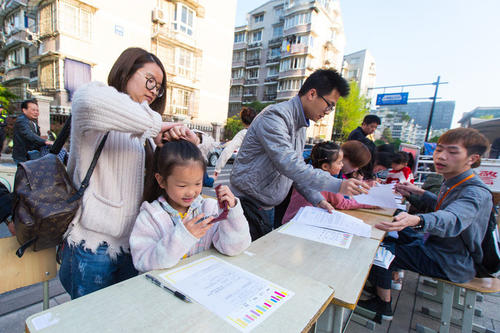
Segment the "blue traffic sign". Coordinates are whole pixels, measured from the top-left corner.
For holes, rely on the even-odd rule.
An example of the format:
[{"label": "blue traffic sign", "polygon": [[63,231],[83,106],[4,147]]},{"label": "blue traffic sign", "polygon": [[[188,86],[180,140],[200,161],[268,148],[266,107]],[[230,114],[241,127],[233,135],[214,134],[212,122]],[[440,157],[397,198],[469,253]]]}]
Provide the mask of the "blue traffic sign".
[{"label": "blue traffic sign", "polygon": [[407,104],[408,102],[408,92],[402,92],[400,93],[378,94],[377,93],[377,98],[376,105],[392,105]]}]

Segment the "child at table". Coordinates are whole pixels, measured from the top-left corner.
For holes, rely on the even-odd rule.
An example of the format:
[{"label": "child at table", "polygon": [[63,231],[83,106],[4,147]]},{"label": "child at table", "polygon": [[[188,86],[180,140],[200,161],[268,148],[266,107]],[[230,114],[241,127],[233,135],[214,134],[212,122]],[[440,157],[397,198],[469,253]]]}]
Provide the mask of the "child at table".
[{"label": "child at table", "polygon": [[408,168],[409,155],[408,153],[401,151],[396,153],[392,159],[391,170],[389,170],[388,175],[386,180],[386,184],[397,183],[414,183],[414,177],[409,166]]},{"label": "child at table", "polygon": [[[311,152],[311,160],[313,168],[318,168],[328,172],[333,176],[337,176],[343,167],[343,151],[338,145],[332,142],[323,142],[315,145]],[[358,203],[357,200],[345,198],[341,193],[334,193],[326,191],[322,191],[321,193],[327,202],[337,209],[377,208],[377,207]],[[294,217],[301,207],[310,206],[314,206],[309,202],[294,188],[292,194],[289,205],[286,211],[282,221],[283,224],[288,222]],[[348,170],[352,172],[353,170]]]},{"label": "child at table", "polygon": [[213,223],[214,218],[219,212],[219,205],[217,200],[201,196],[203,176],[206,168],[204,159],[199,149],[193,144],[187,141],[180,140],[165,143],[161,148],[156,148],[154,162],[154,174],[148,176],[156,178],[155,186],[145,191],[144,200],[130,237],[130,245],[133,262],[136,269],[141,272],[171,267],[177,264],[179,260],[209,249],[213,245],[220,252],[227,255],[237,255],[247,248],[251,241],[248,223],[245,217],[240,203],[227,186],[221,186],[217,191],[217,196],[220,203],[228,208],[227,218]]}]

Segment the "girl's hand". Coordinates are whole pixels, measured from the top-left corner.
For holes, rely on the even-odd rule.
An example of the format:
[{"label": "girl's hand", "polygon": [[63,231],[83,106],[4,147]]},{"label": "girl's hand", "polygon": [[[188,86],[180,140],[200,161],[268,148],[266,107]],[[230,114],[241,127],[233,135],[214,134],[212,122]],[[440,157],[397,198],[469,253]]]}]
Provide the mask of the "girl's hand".
[{"label": "girl's hand", "polygon": [[231,209],[232,208],[236,205],[236,199],[234,195],[230,190],[228,186],[224,185],[219,187],[216,191],[217,197],[220,202],[222,202],[226,201]]},{"label": "girl's hand", "polygon": [[214,179],[214,183],[217,179],[218,177],[218,172],[214,172],[213,176],[211,177]]},{"label": "girl's hand", "polygon": [[204,214],[200,214],[192,219],[191,220],[183,221],[184,225],[189,232],[194,236],[199,239],[202,238],[211,227],[211,221],[215,218],[213,217],[209,217],[206,219],[198,223],[197,222],[205,216]]},{"label": "girl's hand", "polygon": [[334,209],[335,210],[331,204],[327,201],[325,200],[323,200],[319,202],[318,207],[323,209],[328,210],[329,213],[333,213]]}]

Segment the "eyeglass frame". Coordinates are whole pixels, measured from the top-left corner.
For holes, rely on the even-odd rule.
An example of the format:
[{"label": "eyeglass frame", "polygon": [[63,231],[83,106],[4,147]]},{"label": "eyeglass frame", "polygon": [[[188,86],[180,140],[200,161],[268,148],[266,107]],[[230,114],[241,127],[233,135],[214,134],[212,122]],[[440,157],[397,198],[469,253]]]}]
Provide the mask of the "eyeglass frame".
[{"label": "eyeglass frame", "polygon": [[[146,79],[145,87],[150,91],[153,91],[153,89],[156,89],[156,97],[158,98],[162,97],[165,92],[165,91],[161,84],[158,84],[158,83],[154,77],[150,76],[149,76],[141,71],[137,70],[137,72],[143,75]],[[153,88],[149,88],[147,83],[151,81],[155,83],[155,84]]]},{"label": "eyeglass frame", "polygon": [[336,104],[334,103],[336,102],[329,103],[328,100],[325,99],[322,95],[318,94],[318,96],[322,98],[327,105],[327,108],[325,110],[329,112],[333,110]]}]

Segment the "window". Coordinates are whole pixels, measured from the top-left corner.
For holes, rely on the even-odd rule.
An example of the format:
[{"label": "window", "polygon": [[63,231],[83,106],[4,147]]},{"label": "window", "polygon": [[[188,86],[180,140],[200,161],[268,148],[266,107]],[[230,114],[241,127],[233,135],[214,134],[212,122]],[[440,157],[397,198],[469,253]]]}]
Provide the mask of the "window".
[{"label": "window", "polygon": [[293,79],[289,80],[286,80],[280,81],[278,87],[278,91],[297,90],[299,90],[302,84],[302,80],[300,79]]},{"label": "window", "polygon": [[269,58],[271,59],[276,58],[280,56],[281,52],[279,47],[274,47],[276,48],[271,48],[269,52]]},{"label": "window", "polygon": [[60,16],[59,14],[60,27],[62,31],[67,33],[78,37],[87,40],[91,38],[91,12],[87,9],[80,7],[72,5],[68,3],[61,2],[60,5]]},{"label": "window", "polygon": [[292,58],[287,58],[282,61],[280,65],[280,70],[281,72],[293,69],[300,69],[305,68],[306,60],[305,62],[305,57],[290,57]]},{"label": "window", "polygon": [[251,60],[260,59],[260,50],[256,50],[254,51],[249,51],[247,55],[247,60]]},{"label": "window", "polygon": [[231,78],[234,79],[238,79],[243,77],[244,70],[242,69],[244,68],[241,68],[237,69],[233,69],[231,74]]},{"label": "window", "polygon": [[14,13],[7,16],[4,22],[4,31],[8,34],[10,34],[13,30],[22,28],[20,17],[22,11],[18,11]]},{"label": "window", "polygon": [[55,89],[56,87],[56,78],[58,75],[58,66],[57,68],[55,61],[50,61],[52,62],[48,62],[42,63],[40,65],[40,73],[39,77],[40,85],[40,89],[44,90],[47,89]]},{"label": "window", "polygon": [[252,35],[252,42],[260,42],[262,39],[262,30],[258,30],[260,31],[253,32]]},{"label": "window", "polygon": [[283,25],[278,25],[280,26],[274,26],[273,29],[273,37],[279,37],[283,35]]},{"label": "window", "polygon": [[274,13],[275,17],[280,18],[283,16],[283,7],[277,7],[279,8],[274,8]]},{"label": "window", "polygon": [[175,48],[169,45],[170,46],[157,45],[157,55],[160,59],[164,66],[167,73],[174,73],[175,71],[175,63],[176,65],[175,56]]},{"label": "window", "polygon": [[54,32],[54,3],[48,5],[41,8],[39,12],[39,32],[41,35],[48,34]]},{"label": "window", "polygon": [[233,97],[238,97],[242,95],[242,88],[241,86],[237,86],[235,87],[231,87],[230,90],[230,96]]},{"label": "window", "polygon": [[268,77],[271,76],[272,76],[278,75],[279,70],[279,66],[277,65],[273,66],[270,66],[268,70]]},{"label": "window", "polygon": [[195,15],[194,11],[185,5],[177,4],[176,12],[175,10],[174,15],[174,24],[173,22],[174,29],[182,32],[190,36],[194,35],[193,34],[194,24],[194,19]]},{"label": "window", "polygon": [[233,54],[233,62],[237,62],[244,61],[245,56],[245,52],[243,51],[234,51]]},{"label": "window", "polygon": [[246,38],[246,32],[242,31],[244,32],[236,32],[234,36],[234,43],[236,43],[245,42]]},{"label": "window", "polygon": [[255,23],[259,22],[263,22],[264,18],[264,14],[257,14],[259,15],[254,15],[254,21]]},{"label": "window", "polygon": [[247,79],[254,79],[258,78],[259,74],[259,68],[255,68],[247,70]]},{"label": "window", "polygon": [[192,52],[182,48],[177,48],[176,50],[177,55],[176,64],[176,73],[180,75],[182,77],[190,79],[192,78],[193,68],[193,60],[194,56]]},{"label": "window", "polygon": [[252,87],[245,87],[244,90],[244,95],[248,96],[255,95],[256,95],[256,87],[254,86],[250,86]]},{"label": "window", "polygon": [[189,114],[189,110],[191,99],[191,92],[187,90],[184,89],[174,88],[173,94],[172,109],[172,113],[175,114],[182,114],[187,115]]},{"label": "window", "polygon": [[298,25],[309,24],[311,21],[311,12],[302,12],[304,13],[299,13],[292,16],[286,18],[285,23],[285,29],[289,29],[290,28]]}]

